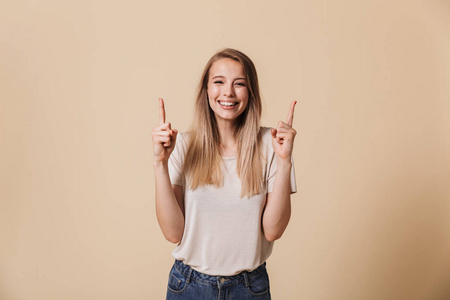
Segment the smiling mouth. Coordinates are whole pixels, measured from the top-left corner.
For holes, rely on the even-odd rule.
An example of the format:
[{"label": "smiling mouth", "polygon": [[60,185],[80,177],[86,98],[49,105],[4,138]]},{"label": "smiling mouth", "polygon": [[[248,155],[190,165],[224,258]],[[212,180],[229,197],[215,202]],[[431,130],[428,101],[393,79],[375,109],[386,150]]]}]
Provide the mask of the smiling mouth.
[{"label": "smiling mouth", "polygon": [[237,105],[238,103],[239,102],[229,101],[218,101],[219,104],[226,107],[232,107]]}]

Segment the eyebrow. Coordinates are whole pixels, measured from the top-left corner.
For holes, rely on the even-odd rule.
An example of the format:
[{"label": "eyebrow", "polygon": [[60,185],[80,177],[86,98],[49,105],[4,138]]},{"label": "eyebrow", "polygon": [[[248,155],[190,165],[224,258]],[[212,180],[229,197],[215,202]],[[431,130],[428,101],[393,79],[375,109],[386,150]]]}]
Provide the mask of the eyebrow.
[{"label": "eyebrow", "polygon": [[[224,78],[224,76],[220,75],[218,75],[213,77],[210,79],[220,78]],[[240,79],[245,80],[247,79],[243,77],[239,77],[234,79],[235,80],[242,80]]]}]

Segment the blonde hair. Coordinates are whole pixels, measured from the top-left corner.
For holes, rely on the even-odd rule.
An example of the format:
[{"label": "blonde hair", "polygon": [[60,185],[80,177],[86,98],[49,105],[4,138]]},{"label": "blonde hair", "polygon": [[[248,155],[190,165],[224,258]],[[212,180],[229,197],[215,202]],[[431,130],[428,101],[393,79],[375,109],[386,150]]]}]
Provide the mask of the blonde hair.
[{"label": "blonde hair", "polygon": [[238,50],[227,48],[214,54],[206,65],[199,85],[195,108],[195,117],[190,131],[188,147],[183,168],[186,176],[190,180],[186,183],[193,189],[209,184],[219,187],[223,185],[223,179],[221,168],[223,161],[220,152],[220,138],[215,116],[209,105],[207,91],[210,69],[213,63],[224,58],[230,58],[238,62],[243,66],[247,82],[249,97],[247,106],[242,114],[238,117],[235,132],[235,136],[238,142],[237,173],[241,181],[241,197],[248,197],[261,193],[263,178],[263,165],[261,145],[260,119],[262,110],[262,106],[256,69],[250,58]]}]

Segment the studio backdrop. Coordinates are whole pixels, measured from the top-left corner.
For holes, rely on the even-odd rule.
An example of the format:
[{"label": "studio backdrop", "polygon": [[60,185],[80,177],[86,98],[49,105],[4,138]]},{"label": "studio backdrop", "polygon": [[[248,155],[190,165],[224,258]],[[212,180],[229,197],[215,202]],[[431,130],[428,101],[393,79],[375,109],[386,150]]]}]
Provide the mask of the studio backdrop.
[{"label": "studio backdrop", "polygon": [[143,300],[164,299],[174,246],[163,238],[156,219],[151,131],[158,123],[158,97],[165,98],[167,119],[180,132],[190,129],[196,90],[205,62],[217,51],[226,47],[238,48],[253,59],[258,72],[263,100],[263,125],[272,127],[285,120],[291,101],[298,100],[293,125],[297,132],[293,155],[299,192],[292,196],[292,219],[283,237],[275,242],[273,252],[267,263],[273,300],[449,300],[450,271],[450,2],[445,0],[377,1],[304,1],[210,1],[0,0],[0,300]]}]

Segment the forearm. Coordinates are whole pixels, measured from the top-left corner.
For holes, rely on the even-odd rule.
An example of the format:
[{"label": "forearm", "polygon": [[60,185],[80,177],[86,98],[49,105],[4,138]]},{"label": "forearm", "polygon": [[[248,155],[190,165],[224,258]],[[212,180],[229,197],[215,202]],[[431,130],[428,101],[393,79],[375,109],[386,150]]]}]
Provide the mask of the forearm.
[{"label": "forearm", "polygon": [[166,239],[174,243],[178,243],[181,239],[184,229],[184,214],[175,196],[169,177],[167,161],[166,162],[154,161],[156,197],[156,212],[158,221],[161,229]]},{"label": "forearm", "polygon": [[290,197],[291,191],[290,176],[292,165],[291,159],[287,160],[277,160],[277,170],[274,184],[272,192],[267,197],[267,201],[262,220],[263,231],[267,240],[272,241],[280,238],[285,230],[289,222],[291,213],[291,204]]}]

